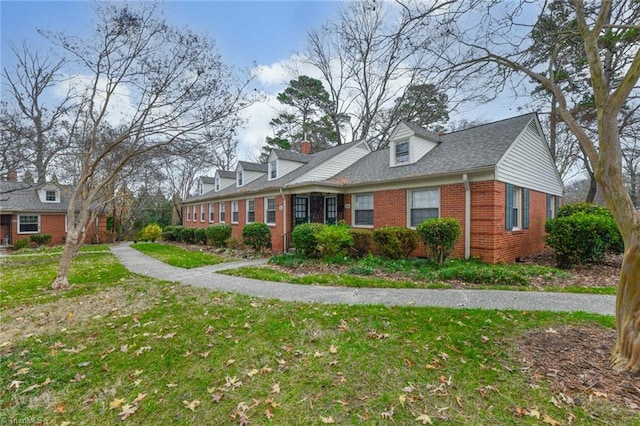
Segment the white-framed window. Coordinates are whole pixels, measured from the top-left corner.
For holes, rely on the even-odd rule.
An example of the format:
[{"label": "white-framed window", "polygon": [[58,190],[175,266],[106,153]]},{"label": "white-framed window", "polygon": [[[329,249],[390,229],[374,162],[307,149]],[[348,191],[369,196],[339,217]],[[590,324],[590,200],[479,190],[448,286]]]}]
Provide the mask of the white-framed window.
[{"label": "white-framed window", "polygon": [[57,191],[51,190],[47,190],[45,194],[45,200],[48,202],[53,202],[57,201],[56,192]]},{"label": "white-framed window", "polygon": [[251,199],[250,200],[246,200],[246,223],[251,223],[255,222],[255,200]]},{"label": "white-framed window", "polygon": [[231,223],[238,223],[239,217],[238,205],[238,201],[232,201],[231,204],[231,211],[232,215],[231,219]]},{"label": "white-framed window", "polygon": [[522,229],[522,188],[514,186],[512,194],[512,229]]},{"label": "white-framed window", "polygon": [[214,203],[209,203],[209,222],[213,223],[215,220],[215,214],[214,207]]},{"label": "white-framed window", "polygon": [[374,209],[373,200],[373,194],[354,194],[353,223],[356,226],[373,226],[373,213]]},{"label": "white-framed window", "polygon": [[237,181],[237,186],[239,187],[243,186],[243,171],[241,170],[236,173]]},{"label": "white-framed window", "polygon": [[186,206],[186,219],[187,221],[191,221],[191,206]]},{"label": "white-framed window", "polygon": [[220,191],[220,178],[216,176],[215,179],[215,190],[216,192]]},{"label": "white-framed window", "polygon": [[410,158],[409,151],[409,141],[404,141],[395,144],[395,160],[396,164],[401,164],[409,162]]},{"label": "white-framed window", "polygon": [[439,218],[440,197],[439,188],[431,188],[429,189],[419,189],[409,191],[409,227],[415,227],[430,218]]},{"label": "white-framed window", "polygon": [[200,207],[200,220],[201,222],[205,222],[206,213],[205,212],[204,204],[201,204]]},{"label": "white-framed window", "polygon": [[505,226],[506,230],[514,230],[529,229],[529,189],[520,187],[510,184],[506,184],[505,220]]},{"label": "white-framed window", "polygon": [[277,160],[274,160],[270,162],[268,167],[269,169],[269,180],[273,180],[277,178]]},{"label": "white-framed window", "polygon": [[225,221],[225,213],[226,215],[225,208],[225,204],[224,202],[220,202],[219,205],[219,221],[220,223],[224,223]]},{"label": "white-framed window", "polygon": [[40,215],[18,215],[18,234],[34,234],[40,232]]},{"label": "white-framed window", "polygon": [[547,219],[551,219],[556,218],[559,200],[557,196],[549,194],[547,194]]},{"label": "white-framed window", "polygon": [[275,197],[269,197],[265,198],[265,223],[270,224],[275,224],[276,222],[276,206]]}]

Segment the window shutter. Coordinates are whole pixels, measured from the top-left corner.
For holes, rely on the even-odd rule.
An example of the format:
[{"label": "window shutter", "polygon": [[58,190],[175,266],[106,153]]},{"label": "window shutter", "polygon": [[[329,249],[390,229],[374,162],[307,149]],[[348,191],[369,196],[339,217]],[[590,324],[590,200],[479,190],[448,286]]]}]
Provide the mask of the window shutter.
[{"label": "window shutter", "polygon": [[551,196],[550,194],[546,194],[547,206],[547,212],[546,217],[547,219],[551,219],[552,217],[552,208],[551,203],[552,201]]},{"label": "window shutter", "polygon": [[505,203],[505,230],[512,230],[513,228],[512,218],[513,202],[513,185],[506,183],[506,189],[505,194],[506,192]]},{"label": "window shutter", "polygon": [[560,203],[559,196],[555,196],[557,197],[554,197],[555,205],[555,215],[557,218],[558,212],[558,210],[560,206]]},{"label": "window shutter", "polygon": [[528,229],[529,227],[529,189],[525,188],[523,188],[523,229]]}]

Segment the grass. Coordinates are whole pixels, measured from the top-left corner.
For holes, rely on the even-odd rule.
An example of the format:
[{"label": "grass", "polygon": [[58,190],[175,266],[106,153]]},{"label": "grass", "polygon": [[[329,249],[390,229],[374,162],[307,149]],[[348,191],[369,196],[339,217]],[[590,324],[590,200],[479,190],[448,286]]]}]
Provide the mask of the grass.
[{"label": "grass", "polygon": [[[598,424],[595,419],[606,419],[611,424],[632,424],[638,415],[597,396],[583,396],[581,406],[553,403],[551,399],[562,401],[542,380],[534,380],[521,368],[515,342],[520,334],[532,328],[577,324],[613,327],[614,318],[587,314],[509,312],[434,308],[326,305],[281,302],[216,292],[131,276],[94,275],[88,263],[74,263],[78,276],[95,278],[91,287],[79,284],[84,293],[51,303],[38,296],[47,280],[39,269],[55,266],[55,258],[28,258],[27,262],[5,266],[4,272],[23,277],[21,287],[29,287],[32,295],[11,311],[12,324],[0,324],[0,401],[3,419],[30,419],[47,424],[116,424],[121,418],[132,424],[319,424],[333,422],[341,424],[419,424],[428,417],[436,424],[540,424],[541,420],[517,414],[515,408],[533,409],[561,423],[573,418],[573,424]],[[71,308],[77,315],[49,322],[49,328],[41,329],[42,314],[58,308],[64,313]],[[5,342],[6,332],[17,324],[26,329],[31,331]],[[105,261],[112,256],[106,253],[101,260],[110,273],[119,271],[117,265]],[[25,315],[27,303],[40,310]],[[3,289],[8,284],[3,275]]]},{"label": "grass", "polygon": [[153,243],[137,243],[130,246],[139,251],[155,258],[172,266],[188,269],[217,264],[225,262],[225,258],[208,253],[191,251],[186,250],[180,247],[170,245]]}]

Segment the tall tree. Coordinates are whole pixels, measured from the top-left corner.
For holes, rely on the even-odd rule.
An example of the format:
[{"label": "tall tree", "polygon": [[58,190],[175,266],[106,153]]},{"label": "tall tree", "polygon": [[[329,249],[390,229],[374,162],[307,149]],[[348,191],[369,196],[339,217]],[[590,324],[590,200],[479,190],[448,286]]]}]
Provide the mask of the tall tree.
[{"label": "tall tree", "polygon": [[[603,196],[617,223],[623,237],[625,248],[616,305],[617,338],[613,356],[613,366],[635,372],[640,370],[640,323],[636,320],[640,313],[640,220],[624,184],[619,119],[629,98],[637,95],[640,76],[640,45],[637,38],[640,33],[640,4],[634,0],[620,0],[613,5],[610,0],[585,5],[583,1],[575,0],[571,2],[576,24],[575,33],[580,39],[583,46],[589,80],[588,92],[583,94],[594,106],[597,132],[594,136],[581,122],[569,101],[571,95],[560,85],[527,64],[532,54],[531,29],[535,23],[526,23],[534,5],[524,1],[514,5],[491,1],[461,1],[452,12],[457,18],[441,22],[459,47],[456,51],[433,51],[447,64],[455,64],[454,69],[465,75],[482,72],[479,76],[489,77],[495,81],[496,73],[503,78],[506,72],[512,71],[537,81],[554,94],[558,101],[557,112],[575,136],[588,158]],[[411,19],[418,21],[426,16],[414,8]],[[546,11],[539,10],[538,17]],[[472,22],[477,24],[472,27],[468,26]],[[419,2],[411,5],[420,7]]]},{"label": "tall tree", "polygon": [[67,125],[65,129],[73,160],[78,166],[67,212],[67,235],[56,278],[53,284],[54,289],[67,287],[69,266],[82,243],[82,230],[97,213],[96,203],[108,190],[112,182],[132,159],[166,147],[187,152],[200,142],[194,136],[206,126],[232,116],[248,104],[243,94],[246,82],[234,82],[231,72],[221,61],[211,40],[185,29],[173,28],[166,23],[157,4],[141,3],[130,6],[112,3],[101,3],[96,6],[97,23],[93,37],[83,40],[60,33],[47,33],[48,38],[64,53],[69,75],[75,75],[73,105],[66,112]]},{"label": "tall tree", "polygon": [[[363,138],[374,141],[374,145],[384,146],[386,137],[395,123],[389,112],[397,98],[404,98],[405,89],[431,80],[437,70],[426,65],[430,57],[419,47],[418,38],[424,24],[406,18],[406,11],[396,9],[385,2],[370,1],[366,2],[351,2],[341,13],[337,20],[309,33],[306,61],[320,71],[328,85],[335,113],[330,118],[340,115],[349,115],[350,135],[340,138],[353,140]],[[422,4],[429,8],[429,15],[442,14],[453,1],[435,1]],[[435,45],[441,36],[434,26],[429,28],[433,30],[430,42]]]},{"label": "tall tree", "polygon": [[68,149],[68,140],[62,133],[67,115],[72,105],[72,96],[70,91],[59,100],[51,101],[52,90],[60,85],[63,79],[62,72],[65,63],[65,59],[56,59],[52,53],[42,54],[25,43],[19,47],[11,47],[17,64],[11,69],[3,68],[3,81],[12,111],[5,111],[8,115],[3,119],[9,121],[2,131],[15,143],[19,143],[19,148],[15,152],[21,155],[21,166],[35,170],[37,183],[41,184],[46,181],[49,166],[63,150]]}]

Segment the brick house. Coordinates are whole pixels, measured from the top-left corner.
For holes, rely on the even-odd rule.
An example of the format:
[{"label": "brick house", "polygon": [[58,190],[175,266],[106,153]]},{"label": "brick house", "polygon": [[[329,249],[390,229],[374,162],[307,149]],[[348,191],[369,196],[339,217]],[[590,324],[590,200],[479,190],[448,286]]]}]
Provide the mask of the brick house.
[{"label": "brick house", "polygon": [[[0,182],[0,244],[4,246],[12,246],[18,239],[27,238],[34,234],[52,234],[51,244],[63,244],[66,233],[67,221],[66,222],[68,204],[71,188],[67,186],[50,183],[43,185],[12,181]],[[96,242],[96,236],[106,232],[106,215],[98,215],[93,223],[87,229],[85,240],[89,242]]]},{"label": "brick house", "polygon": [[[390,135],[388,148],[373,152],[365,141],[356,141],[311,154],[309,142],[303,142],[301,153],[272,149],[266,165],[240,162],[234,172],[218,171],[214,177],[214,189],[183,201],[184,225],[188,227],[205,227],[215,223],[231,223],[233,237],[240,238],[245,223],[257,221],[268,223],[272,230],[272,248],[278,253],[289,248],[292,228],[304,222],[332,223],[343,220],[352,226],[372,229],[385,226],[403,226],[414,228],[429,217],[455,217],[464,231],[452,255],[459,257],[476,257],[491,263],[516,261],[520,258],[543,250],[544,223],[554,215],[562,197],[563,186],[536,115],[527,114],[446,134],[438,135],[409,123],[401,122]],[[413,254],[425,255],[422,247]]]}]

